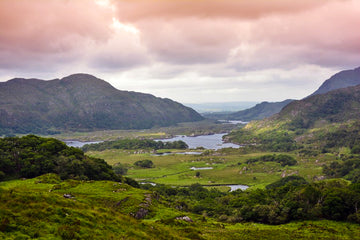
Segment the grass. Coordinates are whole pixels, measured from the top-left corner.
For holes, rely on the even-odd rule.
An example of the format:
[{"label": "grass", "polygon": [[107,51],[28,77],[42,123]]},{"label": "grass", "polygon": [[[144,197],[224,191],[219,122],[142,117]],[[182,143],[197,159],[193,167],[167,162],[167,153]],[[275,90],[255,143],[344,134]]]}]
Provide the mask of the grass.
[{"label": "grass", "polygon": [[[108,181],[78,181],[72,180],[60,181],[54,174],[33,179],[0,182],[0,239],[360,239],[360,229],[358,224],[328,221],[314,221],[296,222],[275,226],[251,223],[243,223],[231,224],[217,222],[211,219],[170,208],[159,199],[153,196],[151,192],[133,188],[125,184]],[[149,208],[149,214],[143,219],[138,220],[132,217],[133,213],[140,208]],[[189,222],[174,219],[180,216],[189,216],[194,222]],[[64,193],[70,194],[75,198],[64,198]],[[145,204],[149,196],[152,203]]]},{"label": "grass", "polygon": [[[282,167],[279,163],[271,162],[259,162],[248,164],[245,161],[250,158],[268,154],[280,154],[268,152],[260,153],[243,154],[238,150],[234,150],[228,151],[224,150],[210,153],[210,155],[181,155],[175,154],[163,156],[154,156],[151,154],[134,154],[130,151],[118,150],[113,149],[100,152],[93,151],[87,153],[88,155],[104,159],[111,165],[118,163],[126,164],[129,168],[127,176],[143,181],[149,181],[157,183],[181,186],[185,186],[197,183],[205,185],[234,184],[242,184],[251,186],[253,188],[263,188],[268,184],[280,179],[281,177],[295,174],[303,177],[309,181],[313,181],[314,178],[322,175],[322,164],[328,164],[332,161],[337,160],[336,156],[328,154],[315,157],[304,157],[300,156],[295,153],[285,153],[291,155],[296,158],[298,164],[294,166],[288,166]],[[137,161],[148,159],[154,163],[155,167],[150,169],[135,168],[133,164]],[[210,170],[198,170],[200,173],[200,177],[195,177],[196,171],[191,170],[190,167],[214,167]]]}]

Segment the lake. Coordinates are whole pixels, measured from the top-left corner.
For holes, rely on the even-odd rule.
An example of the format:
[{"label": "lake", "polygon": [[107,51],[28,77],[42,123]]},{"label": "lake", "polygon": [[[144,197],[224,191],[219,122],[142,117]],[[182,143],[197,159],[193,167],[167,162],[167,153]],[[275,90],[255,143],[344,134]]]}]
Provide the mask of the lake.
[{"label": "lake", "polygon": [[243,190],[243,191],[249,188],[249,186],[243,185],[226,185],[231,188],[230,191],[230,192],[235,191],[239,189]]},{"label": "lake", "polygon": [[234,125],[239,124],[246,124],[249,122],[246,122],[238,120],[217,120],[220,122],[224,124],[236,124]]},{"label": "lake", "polygon": [[[180,135],[177,136],[169,139],[160,139],[156,141],[171,142],[180,140],[185,142],[188,145],[190,149],[195,149],[199,147],[202,147],[206,149],[213,149],[215,150],[223,148],[239,148],[240,146],[236,144],[230,143],[225,143],[222,139],[223,136],[227,134],[223,133],[221,134],[203,135],[191,137]],[[75,141],[64,141],[68,146],[81,148],[82,147],[86,144],[88,144],[99,143],[103,141],[82,142],[73,140]],[[184,154],[202,154],[200,153],[187,152],[185,153],[181,153]],[[162,155],[166,155],[166,152],[165,154]]]},{"label": "lake", "polygon": [[206,149],[213,149],[215,150],[225,148],[231,148],[229,147],[235,148],[239,148],[240,146],[236,144],[230,143],[225,143],[222,139],[223,136],[227,134],[223,133],[222,134],[204,135],[196,136],[194,137],[190,137],[182,135],[177,136],[173,138],[167,139],[160,139],[160,141],[166,142],[179,141],[179,140],[183,141],[188,145],[190,149],[195,149],[199,147],[202,147]]},{"label": "lake", "polygon": [[151,155],[154,156],[166,156],[175,154],[184,155],[200,155],[203,153],[201,152],[187,151],[189,152],[172,152],[156,153]]}]

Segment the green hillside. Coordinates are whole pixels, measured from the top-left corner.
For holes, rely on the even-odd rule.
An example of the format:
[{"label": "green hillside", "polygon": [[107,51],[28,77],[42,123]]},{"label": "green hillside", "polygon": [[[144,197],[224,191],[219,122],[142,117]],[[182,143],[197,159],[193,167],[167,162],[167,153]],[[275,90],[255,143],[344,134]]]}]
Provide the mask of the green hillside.
[{"label": "green hillside", "polygon": [[64,78],[47,81],[35,79],[14,79],[0,84],[0,130],[0,134],[19,133],[52,133],[65,130],[73,131],[119,129],[143,129],[158,126],[166,126],[182,122],[196,121],[204,119],[198,113],[191,109],[169,99],[158,98],[149,94],[121,91],[116,89],[106,82],[90,75],[84,74],[75,74]]},{"label": "green hillside", "polygon": [[[275,151],[289,151],[300,147],[304,147],[303,143],[307,143],[309,147],[320,149],[321,146],[325,146],[330,141],[334,141],[337,135],[343,137],[336,140],[340,142],[350,139],[341,146],[352,147],[359,143],[354,136],[360,131],[358,122],[360,115],[360,86],[356,86],[335,90],[324,94],[314,95],[302,100],[290,102],[280,113],[261,121],[255,121],[250,123],[244,128],[229,134],[227,140],[245,144],[251,144],[259,148],[268,149]],[[350,132],[341,135],[343,130]],[[317,145],[309,146],[316,141]],[[341,147],[339,143],[336,147]]]}]

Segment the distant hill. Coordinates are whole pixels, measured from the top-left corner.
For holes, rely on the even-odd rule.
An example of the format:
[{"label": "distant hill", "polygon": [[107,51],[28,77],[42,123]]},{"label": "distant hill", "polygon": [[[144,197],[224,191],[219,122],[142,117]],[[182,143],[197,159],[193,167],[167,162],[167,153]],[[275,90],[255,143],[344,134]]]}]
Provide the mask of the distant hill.
[{"label": "distant hill", "polygon": [[194,103],[187,103],[183,105],[185,105],[192,108],[197,111],[197,112],[206,114],[211,113],[218,113],[233,112],[249,108],[254,106],[259,102],[249,102],[245,101],[243,102],[224,102]]},{"label": "distant hill", "polygon": [[255,120],[260,120],[270,116],[279,112],[285,106],[293,100],[289,99],[288,99],[281,102],[263,102],[258,104],[251,108],[236,112],[227,114],[216,113],[208,114],[203,114],[205,117],[213,119],[237,120],[246,121],[244,122]]},{"label": "distant hill", "polygon": [[36,79],[28,79],[16,78],[0,84],[0,134],[15,133],[51,133],[56,131],[69,130],[73,131],[119,129],[137,129],[150,128],[156,126],[166,126],[181,122],[197,121],[204,119],[196,111],[172,100],[159,98],[147,94],[117,90],[108,83],[91,75],[85,74],[75,74],[64,78],[47,81]]},{"label": "distant hill", "polygon": [[343,88],[351,86],[355,86],[360,84],[360,67],[357,68],[352,70],[348,70],[342,71],[334,75],[323,83],[319,88],[318,90],[317,90],[313,93],[310,95],[322,94],[336,89]]},{"label": "distant hill", "polygon": [[258,120],[268,117],[279,112],[284,107],[288,104],[293,101],[292,99],[288,99],[281,102],[263,102],[249,109],[244,110],[233,113],[229,115],[229,119],[245,121]]}]

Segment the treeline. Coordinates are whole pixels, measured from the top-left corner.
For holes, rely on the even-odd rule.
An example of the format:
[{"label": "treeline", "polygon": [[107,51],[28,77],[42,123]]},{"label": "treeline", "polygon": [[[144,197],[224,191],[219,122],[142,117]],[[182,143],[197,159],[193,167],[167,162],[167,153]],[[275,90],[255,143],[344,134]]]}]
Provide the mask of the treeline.
[{"label": "treeline", "polygon": [[198,184],[194,184],[187,188],[174,188],[170,186],[161,185],[157,186],[144,185],[143,188],[151,188],[167,199],[171,203],[174,208],[216,218],[221,221],[228,222],[254,222],[270,224],[281,224],[299,220],[314,220],[325,219],[341,221],[348,221],[360,223],[360,213],[358,209],[360,201],[360,182],[349,184],[345,181],[340,179],[335,179],[310,183],[301,177],[295,176],[289,176],[267,186],[266,189],[259,189],[243,191],[239,190],[229,193],[225,193],[215,189],[207,189]]},{"label": "treeline", "polygon": [[247,160],[246,161],[247,164],[258,162],[275,162],[280,163],[283,167],[287,165],[290,166],[296,165],[297,163],[296,159],[291,156],[284,154],[274,155],[276,154],[270,154],[261,156],[257,157],[254,157]]},{"label": "treeline", "polygon": [[156,150],[161,149],[187,149],[188,145],[184,142],[179,140],[179,141],[168,142],[156,141],[148,139],[121,139],[123,140],[108,141],[95,144],[87,144],[81,148],[84,151],[103,151],[107,149],[123,149],[127,150],[142,149],[152,149]]},{"label": "treeline", "polygon": [[12,137],[0,138],[0,180],[19,178],[30,178],[49,173],[55,173],[59,175],[61,179],[66,179],[71,178],[75,179],[110,180],[118,180],[119,178],[113,171],[111,166],[107,164],[104,160],[92,157],[86,156],[82,150],[73,147],[69,147],[64,143],[58,140],[51,138],[44,138],[33,135],[29,135],[22,137]]}]

